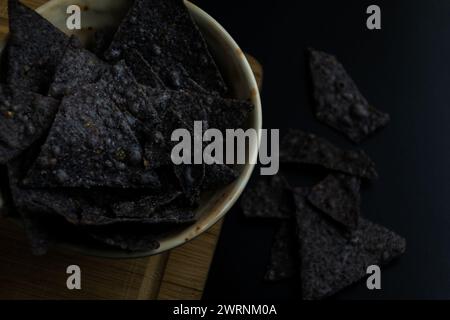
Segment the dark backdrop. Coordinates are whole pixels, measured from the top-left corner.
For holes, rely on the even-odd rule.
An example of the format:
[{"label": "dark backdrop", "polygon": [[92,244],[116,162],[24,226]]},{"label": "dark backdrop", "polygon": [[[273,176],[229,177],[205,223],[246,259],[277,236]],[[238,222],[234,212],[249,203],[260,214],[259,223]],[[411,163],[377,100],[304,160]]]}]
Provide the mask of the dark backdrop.
[{"label": "dark backdrop", "polygon": [[[264,128],[300,128],[318,133],[339,144],[350,147],[343,137],[317,122],[312,115],[310,93],[305,62],[305,48],[314,47],[337,55],[371,103],[390,114],[393,120],[388,128],[360,146],[376,161],[380,177],[375,183],[365,185],[363,195],[363,214],[370,219],[391,228],[408,239],[407,254],[382,272],[382,291],[369,292],[362,282],[337,295],[336,299],[381,299],[450,298],[450,65],[450,1],[442,0],[331,1],[319,0],[310,1],[198,0],[197,4],[214,17],[227,29],[244,50],[255,56],[264,66],[265,75],[262,95]],[[204,299],[298,299],[297,280],[273,285],[262,280],[269,255],[274,227],[263,223],[244,220],[237,205],[227,216],[207,284]],[[382,11],[382,31],[370,31],[365,28],[366,9],[369,4],[378,4]],[[292,184],[305,184],[312,179],[320,179],[320,174],[309,172],[302,173],[287,171]]]}]

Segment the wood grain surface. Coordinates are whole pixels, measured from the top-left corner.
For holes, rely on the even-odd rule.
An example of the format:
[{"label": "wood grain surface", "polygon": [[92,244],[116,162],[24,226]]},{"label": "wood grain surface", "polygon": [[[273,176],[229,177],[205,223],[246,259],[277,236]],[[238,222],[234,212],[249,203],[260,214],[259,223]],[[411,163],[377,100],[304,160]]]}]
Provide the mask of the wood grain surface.
[{"label": "wood grain surface", "polygon": [[[0,221],[0,299],[166,299],[200,299],[202,294],[217,241],[221,228],[221,221],[203,235],[181,247],[157,256],[130,260],[119,260],[90,257],[57,249],[51,250],[49,254],[43,257],[36,257],[31,255],[28,242],[25,237],[23,229],[4,219]],[[70,265],[79,265],[82,271],[82,290],[68,290],[66,284],[67,277],[66,268]],[[0,0],[0,38],[8,32],[7,11],[7,0]],[[258,85],[262,86],[262,67],[253,57],[247,56],[258,81]],[[25,4],[32,8],[36,8],[46,2],[45,0],[23,0]]]}]

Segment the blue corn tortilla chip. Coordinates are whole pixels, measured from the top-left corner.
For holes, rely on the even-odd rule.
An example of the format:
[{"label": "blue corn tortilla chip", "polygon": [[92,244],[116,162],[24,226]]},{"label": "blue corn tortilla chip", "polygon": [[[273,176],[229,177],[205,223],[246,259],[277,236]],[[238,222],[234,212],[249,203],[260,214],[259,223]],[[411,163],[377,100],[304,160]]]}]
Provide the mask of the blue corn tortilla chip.
[{"label": "blue corn tortilla chip", "polygon": [[255,184],[248,187],[244,192],[241,199],[241,207],[245,216],[251,218],[265,218],[290,219],[294,210],[294,205],[289,184],[281,174],[271,177],[261,177]]},{"label": "blue corn tortilla chip", "polygon": [[328,169],[345,173],[354,176],[370,179],[376,179],[378,175],[373,162],[362,150],[343,150],[332,144],[324,138],[319,137],[314,134],[308,133],[295,129],[291,129],[282,139],[280,146],[280,161],[283,163],[316,165],[324,167]]},{"label": "blue corn tortilla chip", "polygon": [[271,250],[270,261],[265,276],[265,281],[276,282],[292,278],[296,275],[298,268],[298,259],[297,257],[298,253],[295,244],[295,229],[292,223],[293,222],[283,221],[276,232]]},{"label": "blue corn tortilla chip", "polygon": [[349,237],[331,218],[315,209],[308,203],[307,198],[308,191],[303,189],[296,189],[294,193],[296,204],[296,213],[300,258],[300,270],[303,299],[308,300],[322,299],[332,295],[365,277],[367,268],[371,265],[384,265],[404,253],[406,248],[406,240],[386,228],[361,218],[359,226]]},{"label": "blue corn tortilla chip", "polygon": [[[11,26],[11,40],[8,44],[8,82],[14,89],[14,93],[0,94],[0,101],[4,102],[6,117],[25,114],[14,122],[0,121],[0,127],[9,129],[0,133],[0,155],[4,141],[20,150],[8,160],[8,180],[14,204],[26,225],[34,252],[44,254],[52,241],[62,239],[58,230],[69,230],[73,240],[89,236],[104,244],[129,251],[155,249],[159,247],[158,239],[163,233],[196,221],[195,209],[200,193],[232,182],[238,175],[234,169],[224,165],[175,167],[170,161],[170,135],[175,128],[186,128],[193,132],[193,121],[203,121],[205,130],[211,124],[219,128],[240,128],[253,108],[249,102],[222,98],[227,90],[222,78],[209,53],[205,43],[182,1],[153,1],[154,7],[143,1],[136,1],[134,8],[146,8],[152,15],[150,21],[144,17],[138,24],[145,27],[150,22],[160,30],[138,30],[155,38],[153,49],[160,45],[168,57],[154,56],[145,50],[150,45],[144,41],[121,52],[121,59],[108,59],[116,65],[109,65],[101,60],[103,50],[109,42],[107,33],[97,35],[93,49],[101,58],[82,48],[76,37],[69,38],[36,13],[16,1],[10,0]],[[152,20],[166,13],[175,14],[176,24]],[[39,125],[32,139],[23,130],[31,117],[31,125]],[[131,9],[121,28],[137,13]],[[166,34],[159,34],[162,25],[169,30]],[[60,103],[41,94],[61,98]],[[124,36],[126,46],[138,39],[131,37],[131,43]],[[113,40],[121,39],[120,28]],[[52,105],[48,110],[43,109],[46,104]]]},{"label": "blue corn tortilla chip", "polygon": [[390,120],[390,116],[376,109],[368,103],[342,65],[335,57],[329,54],[310,49],[310,66],[314,88],[314,95],[316,102],[316,115],[318,119],[331,127],[344,134],[352,141],[358,143],[362,141],[379,129],[386,126]]},{"label": "blue corn tortilla chip", "polygon": [[160,120],[160,123],[150,127],[157,129],[150,134],[152,138],[146,140],[145,150],[148,155],[147,159],[153,159],[156,167],[171,160],[167,156],[174,145],[171,139],[172,132],[176,129],[184,128],[193,133],[194,121],[202,121],[204,131],[209,127],[216,128],[223,131],[226,129],[237,128],[241,128],[244,124],[253,107],[251,103],[244,101],[230,99],[226,99],[216,96],[206,95],[183,91],[165,90],[157,90],[147,87],[145,91],[153,110],[156,110]]},{"label": "blue corn tortilla chip", "polygon": [[97,82],[109,66],[87,50],[83,49],[76,42],[75,44],[71,43],[66,49],[61,61],[56,70],[49,92],[53,96],[59,98],[77,90],[81,87],[85,85]]},{"label": "blue corn tortilla chip", "polygon": [[143,57],[151,66],[164,82],[167,87],[174,89],[191,89],[192,80],[209,92],[215,92],[223,95],[227,92],[227,88],[217,67],[198,28],[193,21],[182,0],[136,0],[125,18],[120,25],[112,43],[105,55],[109,61],[116,62],[124,58],[125,52],[134,49],[141,53]]},{"label": "blue corn tortilla chip", "polygon": [[9,0],[8,4],[10,37],[8,43],[8,64],[7,83],[13,88],[36,92],[46,95],[53,78],[56,68],[62,57],[69,42],[69,38],[49,22],[33,10],[23,5],[17,0]]},{"label": "blue corn tortilla chip", "polygon": [[331,174],[321,182],[312,188],[308,196],[309,202],[315,207],[327,214],[335,220],[351,230],[357,228],[360,216],[361,197],[360,190],[361,182],[360,178],[351,176],[344,174]]},{"label": "blue corn tortilla chip", "polygon": [[42,187],[120,187],[124,188],[149,187],[157,188],[160,184],[159,180],[155,172],[144,167],[143,160],[143,151],[126,118],[101,84],[93,84],[85,87],[73,94],[64,98],[47,139],[41,150],[40,154],[24,182],[27,186]]},{"label": "blue corn tortilla chip", "polygon": [[[68,227],[69,222],[73,223],[77,220],[78,208],[74,208],[75,202],[67,197],[63,197],[60,191],[56,190],[55,192],[38,189],[34,190],[24,188],[20,183],[24,173],[28,167],[34,156],[36,147],[33,146],[19,157],[7,164],[7,172],[9,184],[9,188],[14,205],[14,209],[19,215],[22,220],[26,233],[29,239],[33,255],[42,255],[46,254],[49,248],[58,238],[58,234]],[[65,215],[59,214],[58,209],[62,210]]]},{"label": "blue corn tortilla chip", "polygon": [[95,29],[93,42],[89,49],[98,57],[101,59],[104,59],[104,54],[111,44],[112,41],[115,33],[117,31],[116,28],[108,27],[107,27],[96,30]]},{"label": "blue corn tortilla chip", "polygon": [[144,152],[146,167],[154,169],[166,164],[170,163],[170,151],[167,145],[167,141],[170,141],[170,136],[172,132],[164,134],[159,130],[163,130],[162,126],[167,127],[167,123],[171,123],[168,118],[164,124],[156,110],[160,97],[164,95],[163,91],[159,96],[155,96],[148,94],[154,90],[140,85],[130,69],[123,60],[118,63],[102,76],[101,83],[106,89],[109,95],[126,117],[130,126],[137,138]]},{"label": "blue corn tortilla chip", "polygon": [[205,176],[205,164],[193,165],[185,165],[183,164],[181,165],[174,166],[174,172],[179,182],[181,188],[184,194],[191,204],[195,204],[199,199],[200,194],[202,186],[204,182]]},{"label": "blue corn tortilla chip", "polygon": [[54,118],[58,110],[59,101],[49,97],[45,97],[35,93],[16,89],[14,90],[4,89],[0,87],[0,164],[4,164],[18,156],[42,136],[45,134],[52,124]]},{"label": "blue corn tortilla chip", "polygon": [[[30,214],[40,214],[44,213],[49,214],[58,215],[62,217],[72,224],[78,224],[80,219],[80,212],[91,208],[87,200],[82,197],[80,190],[71,189],[67,191],[60,189],[46,189],[42,188],[36,189],[31,189],[23,186],[22,181],[30,167],[35,160],[38,153],[40,143],[36,143],[21,156],[8,164],[8,168],[9,184],[15,207],[21,212],[26,212]],[[107,215],[106,211],[98,214],[103,216]]]},{"label": "blue corn tortilla chip", "polygon": [[9,180],[15,206],[18,210],[32,214],[46,213],[48,215],[64,217],[71,224],[79,226],[94,226],[111,225],[129,222],[138,222],[144,224],[178,224],[194,222],[195,218],[193,211],[183,202],[179,200],[181,192],[171,187],[166,190],[157,192],[147,189],[128,191],[120,189],[100,188],[93,189],[65,188],[45,188],[33,189],[27,188],[21,184],[24,173],[34,161],[36,150],[31,150],[8,165]]},{"label": "blue corn tortilla chip", "polygon": [[246,101],[231,99],[226,99],[216,96],[184,91],[176,91],[170,90],[164,91],[148,89],[146,94],[154,101],[155,109],[163,120],[167,112],[173,112],[167,116],[172,117],[175,112],[181,120],[186,124],[193,127],[195,121],[206,121],[209,127],[221,130],[243,128],[248,117],[253,110],[253,106],[250,102]]},{"label": "blue corn tortilla chip", "polygon": [[131,127],[141,126],[141,129],[153,133],[155,128],[160,122],[159,116],[154,106],[155,102],[149,97],[147,88],[139,85],[130,68],[129,69],[124,61],[120,61],[107,72],[103,74],[99,85],[105,88],[106,92],[115,103],[121,111],[132,116],[135,120],[129,119]]}]

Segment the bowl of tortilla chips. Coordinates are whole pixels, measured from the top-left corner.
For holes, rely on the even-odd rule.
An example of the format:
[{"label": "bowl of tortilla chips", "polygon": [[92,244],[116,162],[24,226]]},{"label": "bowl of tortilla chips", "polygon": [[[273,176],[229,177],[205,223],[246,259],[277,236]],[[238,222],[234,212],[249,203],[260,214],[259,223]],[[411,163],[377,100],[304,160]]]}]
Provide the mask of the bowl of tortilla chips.
[{"label": "bowl of tortilla chips", "polygon": [[[0,119],[0,124],[9,130],[10,137],[0,136],[0,164],[6,165],[15,218],[24,223],[35,253],[44,254],[52,242],[86,254],[108,257],[129,258],[158,254],[184,244],[208,230],[222,218],[237,200],[247,184],[256,162],[262,124],[259,91],[253,74],[243,52],[222,26],[205,12],[188,1],[172,0],[131,1],[83,0],[52,0],[36,9],[37,14],[16,0],[9,0],[10,34],[2,49],[4,82],[1,96],[4,119]],[[209,128],[253,128],[259,138],[246,149],[247,165],[233,166],[217,163],[213,165],[175,165],[170,161],[171,133],[176,127],[191,130],[194,121],[200,121]],[[81,29],[69,29],[68,18],[78,10]]]}]

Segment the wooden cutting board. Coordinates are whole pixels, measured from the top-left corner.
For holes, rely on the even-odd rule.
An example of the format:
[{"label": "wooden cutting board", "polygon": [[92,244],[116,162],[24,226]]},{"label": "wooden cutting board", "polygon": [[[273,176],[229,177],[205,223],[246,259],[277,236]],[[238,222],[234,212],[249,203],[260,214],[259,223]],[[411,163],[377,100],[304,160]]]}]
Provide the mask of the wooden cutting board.
[{"label": "wooden cutting board", "polygon": [[[195,300],[201,298],[211,262],[221,228],[221,221],[203,235],[179,248],[157,256],[137,259],[119,260],[90,257],[57,249],[51,250],[49,254],[43,257],[36,257],[31,255],[28,242],[22,229],[13,223],[4,219],[0,223],[0,299],[166,299],[190,299]],[[82,273],[82,290],[68,290],[66,284],[67,277],[66,270],[69,265],[79,265]],[[7,0],[0,0],[0,39],[8,32],[7,15]],[[247,56],[257,79],[260,88],[262,83],[262,67],[253,57]],[[25,0],[21,1],[34,9],[47,1],[44,0]]]}]

